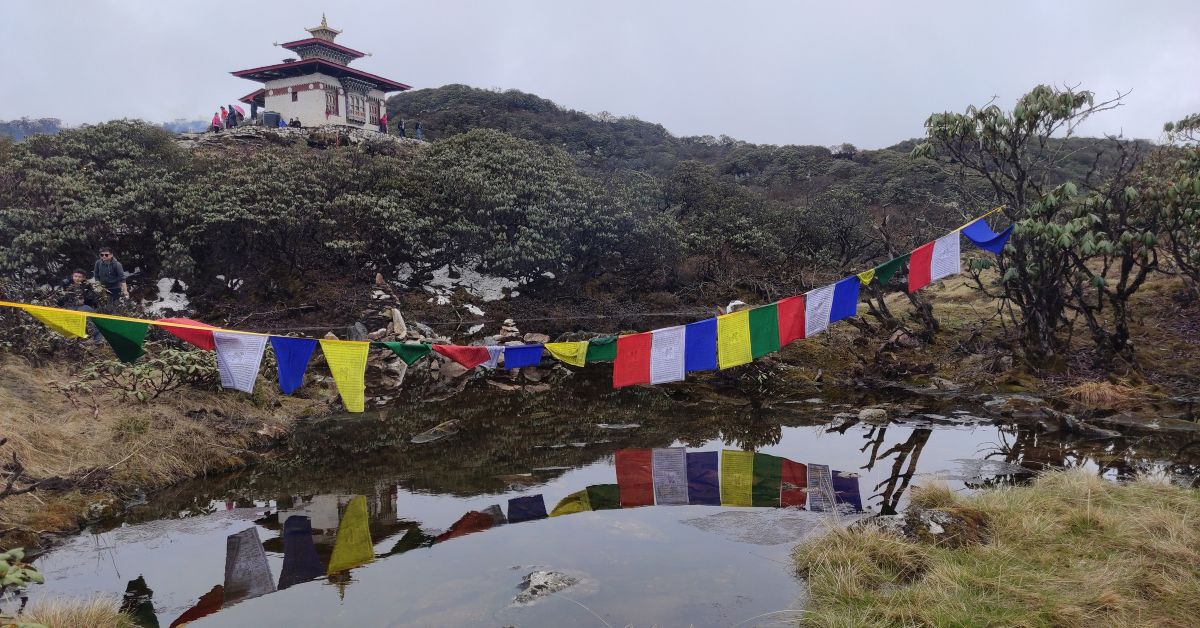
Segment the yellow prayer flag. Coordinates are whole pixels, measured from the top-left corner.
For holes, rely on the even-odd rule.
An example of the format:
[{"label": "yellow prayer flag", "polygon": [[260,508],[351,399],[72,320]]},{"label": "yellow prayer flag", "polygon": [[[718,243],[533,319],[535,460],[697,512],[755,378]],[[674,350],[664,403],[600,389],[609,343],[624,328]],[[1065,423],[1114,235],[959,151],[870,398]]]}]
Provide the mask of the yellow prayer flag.
[{"label": "yellow prayer flag", "polygon": [[542,346],[555,358],[568,364],[580,367],[585,366],[585,360],[589,344],[586,340],[579,342],[565,342],[547,343]]},{"label": "yellow prayer flag", "polygon": [[590,501],[586,490],[582,490],[564,497],[554,508],[549,516],[554,517],[581,512],[592,511]]},{"label": "yellow prayer flag", "polygon": [[717,344],[719,369],[724,369],[748,363],[753,360],[750,335],[749,310],[744,310],[717,317]]},{"label": "yellow prayer flag", "polygon": [[320,344],[347,412],[363,412],[365,399],[365,372],[369,346],[368,342],[321,339]]},{"label": "yellow prayer flag", "polygon": [[720,487],[721,505],[734,506],[753,506],[753,471],[755,452],[751,451],[722,450],[721,454]]},{"label": "yellow prayer flag", "polygon": [[370,534],[366,498],[358,494],[350,500],[339,524],[332,553],[327,571],[329,575],[362,565],[374,559],[374,550]]},{"label": "yellow prayer flag", "polygon": [[876,273],[876,269],[872,268],[857,275],[862,285],[866,286],[870,284],[874,278]]},{"label": "yellow prayer flag", "polygon": [[23,306],[22,309],[51,329],[67,337],[86,338],[87,334],[86,327],[87,317],[84,312],[37,306]]}]

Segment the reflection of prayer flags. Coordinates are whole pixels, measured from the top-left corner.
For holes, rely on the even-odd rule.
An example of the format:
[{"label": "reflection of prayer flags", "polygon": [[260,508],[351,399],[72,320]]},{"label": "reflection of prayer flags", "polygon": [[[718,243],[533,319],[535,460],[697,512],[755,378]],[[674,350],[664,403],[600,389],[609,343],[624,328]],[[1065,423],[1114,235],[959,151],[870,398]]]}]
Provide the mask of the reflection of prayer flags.
[{"label": "reflection of prayer flags", "polygon": [[717,317],[717,350],[720,369],[726,369],[748,363],[753,359],[751,344],[749,311],[744,310]]},{"label": "reflection of prayer flags", "polygon": [[654,505],[654,495],[652,473],[652,451],[648,449],[620,449],[615,452],[615,463],[617,480],[620,491],[620,504],[623,508]]},{"label": "reflection of prayer flags", "polygon": [[755,452],[749,451],[722,450],[721,455],[720,486],[721,505],[736,506],[752,506],[753,471]]},{"label": "reflection of prayer flags", "polygon": [[277,588],[281,590],[296,584],[314,579],[326,574],[316,551],[309,516],[294,515],[287,518],[283,525],[282,537],[284,548],[283,564]]},{"label": "reflection of prayer flags", "polygon": [[422,547],[431,547],[434,543],[435,539],[422,531],[419,526],[415,526],[408,529],[396,544],[387,552],[387,556],[404,553]]},{"label": "reflection of prayer flags", "polygon": [[877,271],[873,268],[872,269],[858,273],[857,276],[862,285],[865,286],[869,285],[873,280]]},{"label": "reflection of prayer flags", "polygon": [[585,364],[589,343],[585,341],[573,341],[571,342],[563,342],[547,343],[543,346],[553,357],[563,362],[574,366],[583,367]]},{"label": "reflection of prayer flags", "polygon": [[856,512],[862,512],[861,498],[859,490],[859,483],[857,477],[852,477],[839,471],[834,470],[832,473],[832,485],[837,505],[845,507],[838,510],[850,509]]},{"label": "reflection of prayer flags", "polygon": [[603,361],[612,361],[616,359],[617,344],[616,346],[617,336],[606,336],[592,339],[588,341],[588,348],[585,361],[589,363]]},{"label": "reflection of prayer flags", "polygon": [[[213,332],[206,329],[199,329],[183,328],[172,326],[161,326],[165,331],[201,349],[210,350],[215,350],[215,343]],[[215,329],[214,327],[205,323],[187,318],[162,318],[159,322],[172,322],[197,327],[202,327],[210,329]]]},{"label": "reflection of prayer flags", "polygon": [[303,385],[305,372],[313,352],[317,345],[317,341],[312,339],[271,336],[270,341],[276,360],[279,384],[283,393],[289,395]]},{"label": "reflection of prayer flags", "polygon": [[684,380],[685,373],[685,326],[677,326],[651,331],[650,375],[651,383],[657,384]]},{"label": "reflection of prayer flags", "polygon": [[794,341],[805,337],[805,302],[803,296],[794,296],[783,299],[777,303],[779,334],[779,342],[782,347]]},{"label": "reflection of prayer flags", "polygon": [[561,499],[551,512],[549,516],[554,517],[583,512],[591,510],[587,490],[585,489],[571,494]]},{"label": "reflection of prayer flags", "polygon": [[686,450],[680,446],[673,448],[656,448],[652,450],[652,468],[654,499],[657,505],[688,505],[688,483]]},{"label": "reflection of prayer flags", "polygon": [[493,527],[503,525],[508,523],[507,519],[504,512],[498,504],[493,504],[483,510],[482,512],[492,517],[493,523]]},{"label": "reflection of prayer flags", "polygon": [[909,284],[908,289],[910,293],[920,289],[932,282],[961,272],[960,247],[960,235],[957,231],[940,238],[913,251],[909,267]]},{"label": "reflection of prayer flags", "polygon": [[718,467],[718,451],[709,452],[691,452],[686,454],[688,489],[688,503],[694,505],[720,505],[721,501]]},{"label": "reflection of prayer flags", "polygon": [[26,305],[21,308],[49,328],[67,337],[86,338],[87,334],[86,328],[87,318],[85,313],[77,311]]},{"label": "reflection of prayer flags", "polygon": [[170,624],[170,628],[175,628],[196,620],[216,612],[222,607],[224,600],[224,589],[223,585],[215,585],[212,589],[200,597],[197,603],[182,614]]},{"label": "reflection of prayer flags", "polygon": [[803,508],[806,504],[806,498],[808,486],[807,474],[807,466],[784,458],[782,462],[781,477],[781,499],[780,503],[781,507],[797,506]]},{"label": "reflection of prayer flags", "polygon": [[410,366],[420,359],[430,354],[433,348],[431,344],[425,343],[378,342],[375,345],[382,345],[389,349],[399,357],[406,365]]},{"label": "reflection of prayer flags", "polygon": [[435,344],[431,348],[438,353],[454,361],[469,370],[487,362],[490,358],[487,348],[482,346],[469,346],[447,345]]},{"label": "reflection of prayer flags", "polygon": [[365,372],[369,346],[367,342],[322,339],[319,341],[344,406],[348,412],[363,412],[365,401]]},{"label": "reflection of prayer flags", "polygon": [[613,369],[613,384],[614,388],[650,383],[650,358],[652,347],[652,334],[647,332],[636,334],[621,336],[616,340],[617,351]]},{"label": "reflection of prayer flags", "polygon": [[779,323],[779,313],[776,304],[772,303],[768,305],[757,307],[748,311],[751,348],[753,357],[757,358],[778,351],[781,345]]},{"label": "reflection of prayer flags", "polygon": [[1011,225],[999,233],[994,232],[988,225],[986,219],[982,218],[964,227],[961,231],[973,244],[980,248],[996,254],[1000,254],[1012,233],[1014,225]]},{"label": "reflection of prayer flags", "polygon": [[544,502],[544,497],[540,494],[531,496],[510,498],[508,505],[508,521],[511,523],[518,523],[526,521],[546,518],[547,514]]},{"label": "reflection of prayer flags", "polygon": [[909,253],[885,262],[874,268],[875,276],[881,286],[888,284],[892,278],[909,259],[912,253]]},{"label": "reflection of prayer flags", "polygon": [[591,485],[586,488],[588,496],[588,500],[592,510],[620,509],[620,502],[619,485],[613,484],[604,484],[602,485]]},{"label": "reflection of prayer flags", "polygon": [[489,369],[496,369],[499,365],[499,361],[503,355],[505,347],[497,345],[491,345],[486,347],[489,355],[488,360],[482,364],[483,367]]},{"label": "reflection of prayer flags", "polygon": [[448,530],[435,538],[435,543],[439,543],[473,533],[486,530],[493,526],[493,517],[489,514],[476,511],[469,511],[463,515],[460,519],[450,526]]},{"label": "reflection of prayer flags", "polygon": [[120,360],[127,363],[132,363],[144,354],[144,340],[149,327],[147,323],[100,318],[92,318],[93,322],[110,345]]},{"label": "reflection of prayer flags", "polygon": [[780,501],[782,458],[764,453],[755,453],[753,468],[752,502],[754,507],[780,507]]},{"label": "reflection of prayer flags", "polygon": [[856,316],[861,283],[855,275],[842,280],[836,283],[830,311],[829,324]]},{"label": "reflection of prayer flags", "polygon": [[835,493],[830,468],[826,465],[812,464],[808,465],[808,510],[815,512],[828,512],[833,511],[835,502]]},{"label": "reflection of prayer flags", "polygon": [[224,605],[228,606],[243,600],[270,593],[276,590],[265,553],[256,528],[252,527],[238,533],[227,536],[227,543],[224,582]]},{"label": "reflection of prayer flags", "polygon": [[685,370],[689,372],[696,371],[713,370],[717,369],[717,355],[716,351],[717,339],[717,322],[715,318],[711,318],[685,325]]},{"label": "reflection of prayer flags", "polygon": [[506,346],[504,352],[504,365],[506,369],[513,369],[526,367],[537,366],[541,363],[543,350],[543,345],[539,344],[532,344],[530,345],[520,345]]},{"label": "reflection of prayer flags", "polygon": [[153,605],[153,592],[146,583],[144,576],[140,576],[128,582],[120,607],[120,612],[130,615],[133,624],[142,628],[159,628],[159,623]]},{"label": "reflection of prayer flags", "polygon": [[213,333],[219,377],[223,387],[238,390],[252,394],[267,341],[265,336],[243,334],[218,331]]},{"label": "reflection of prayer flags", "polygon": [[365,564],[373,560],[374,552],[369,526],[366,498],[361,495],[355,495],[348,503],[338,527],[331,558],[326,573],[330,575]]}]

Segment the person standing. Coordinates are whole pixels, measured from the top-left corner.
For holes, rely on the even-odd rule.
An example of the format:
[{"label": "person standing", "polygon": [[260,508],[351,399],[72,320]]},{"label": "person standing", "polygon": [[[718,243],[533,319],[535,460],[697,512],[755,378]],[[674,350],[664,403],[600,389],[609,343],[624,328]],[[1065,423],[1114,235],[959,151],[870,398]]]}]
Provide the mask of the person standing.
[{"label": "person standing", "polygon": [[406,131],[405,124],[402,118],[398,123],[398,136],[402,138],[406,137]]},{"label": "person standing", "polygon": [[233,129],[237,127],[237,114],[235,110],[231,104],[228,109],[227,128]]},{"label": "person standing", "polygon": [[420,140],[424,140],[423,128],[421,123],[418,119],[415,124],[414,135],[416,139]]},{"label": "person standing", "polygon": [[95,263],[93,274],[94,279],[102,285],[113,301],[123,298],[128,298],[129,294],[123,267],[120,262],[116,260],[110,247],[102,247],[99,251],[99,258]]},{"label": "person standing", "polygon": [[222,127],[227,127],[227,112],[224,106],[220,106],[220,119]]},{"label": "person standing", "polygon": [[379,126],[379,131],[384,134],[388,134],[388,116],[385,110],[380,117],[378,122]]},{"label": "person standing", "polygon": [[58,305],[67,309],[89,312],[95,312],[98,305],[95,291],[92,286],[87,280],[86,272],[82,269],[75,269],[70,279],[64,280],[63,285],[63,294],[58,300]]}]

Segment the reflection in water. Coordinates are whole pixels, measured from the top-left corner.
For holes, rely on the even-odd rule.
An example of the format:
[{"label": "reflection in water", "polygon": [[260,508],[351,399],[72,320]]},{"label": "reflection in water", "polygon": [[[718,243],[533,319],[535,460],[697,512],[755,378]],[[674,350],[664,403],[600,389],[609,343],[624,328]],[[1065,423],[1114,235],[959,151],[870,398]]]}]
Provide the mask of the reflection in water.
[{"label": "reflection in water", "polygon": [[256,527],[252,527],[227,537],[224,583],[224,604],[228,606],[249,598],[257,597],[276,590],[265,552]]},{"label": "reflection in water", "polygon": [[283,526],[284,559],[277,589],[285,589],[295,584],[315,579],[326,572],[317,553],[313,538],[313,532],[310,518],[302,515],[292,515],[286,519]]},{"label": "reflection in water", "polygon": [[922,449],[933,431],[927,428],[913,429],[907,440],[895,444],[880,455],[879,450],[884,441],[887,431],[887,427],[872,427],[866,437],[868,441],[861,451],[871,448],[868,461],[861,468],[871,471],[878,460],[894,455],[895,457],[889,477],[874,487],[878,491],[882,486],[882,491],[873,495],[881,498],[880,509],[881,514],[892,515],[897,514],[897,507],[901,498],[915,474]]},{"label": "reflection in water", "polygon": [[129,614],[137,625],[143,628],[158,628],[159,624],[152,600],[153,592],[148,586],[143,576],[130,581],[123,596],[120,608],[121,612]]}]

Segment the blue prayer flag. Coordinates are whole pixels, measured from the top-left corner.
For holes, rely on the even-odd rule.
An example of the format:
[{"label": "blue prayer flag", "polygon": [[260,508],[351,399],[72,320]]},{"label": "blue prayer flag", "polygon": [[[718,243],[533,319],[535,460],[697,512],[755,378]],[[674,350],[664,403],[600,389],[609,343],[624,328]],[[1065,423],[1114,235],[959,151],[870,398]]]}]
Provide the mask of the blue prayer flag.
[{"label": "blue prayer flag", "polygon": [[540,365],[542,358],[543,348],[543,344],[507,346],[504,349],[504,368],[511,369]]},{"label": "blue prayer flag", "polygon": [[710,370],[716,370],[718,366],[716,349],[717,335],[717,321],[715,317],[685,325],[685,368],[686,372]]},{"label": "blue prayer flag", "polygon": [[832,485],[835,496],[836,504],[852,508],[854,512],[861,512],[862,508],[858,478],[849,476],[840,471],[832,470]]},{"label": "blue prayer flag", "polygon": [[508,505],[508,523],[517,523],[531,520],[547,518],[547,513],[543,497],[541,494],[531,496],[510,498]]},{"label": "blue prayer flag", "polygon": [[281,590],[296,584],[314,579],[325,575],[326,569],[322,564],[315,548],[310,518],[306,516],[294,515],[287,518],[283,525],[284,558],[277,588]]},{"label": "blue prayer flag", "polygon": [[713,451],[709,452],[687,452],[686,460],[688,487],[688,503],[694,505],[720,505],[720,492],[718,466],[718,452]]},{"label": "blue prayer flag", "polygon": [[991,229],[984,219],[980,219],[963,228],[960,232],[978,247],[996,254],[1000,254],[1013,231],[1013,224],[998,234]]},{"label": "blue prayer flag", "polygon": [[276,358],[279,384],[283,393],[290,395],[303,384],[305,371],[318,341],[311,339],[271,336],[269,339]]},{"label": "blue prayer flag", "polygon": [[859,298],[859,289],[862,283],[857,276],[852,276],[838,282],[835,287],[830,313],[829,323],[853,317],[856,315]]}]

